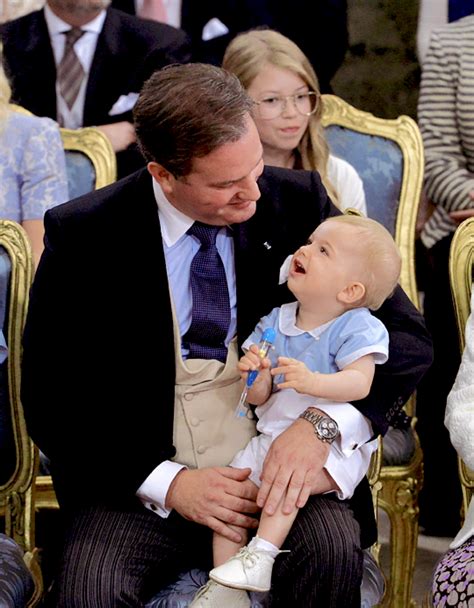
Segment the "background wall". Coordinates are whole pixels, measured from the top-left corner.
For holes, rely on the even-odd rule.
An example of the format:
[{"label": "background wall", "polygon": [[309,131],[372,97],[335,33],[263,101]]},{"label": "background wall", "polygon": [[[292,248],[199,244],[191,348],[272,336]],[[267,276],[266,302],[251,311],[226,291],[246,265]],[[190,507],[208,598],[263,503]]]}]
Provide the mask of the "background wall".
[{"label": "background wall", "polygon": [[394,118],[401,114],[407,114],[415,119],[420,77],[420,70],[416,55],[416,32],[419,2],[412,0],[348,0],[348,19],[350,47],[344,62],[331,82],[334,92],[356,107],[371,112],[379,117]]}]

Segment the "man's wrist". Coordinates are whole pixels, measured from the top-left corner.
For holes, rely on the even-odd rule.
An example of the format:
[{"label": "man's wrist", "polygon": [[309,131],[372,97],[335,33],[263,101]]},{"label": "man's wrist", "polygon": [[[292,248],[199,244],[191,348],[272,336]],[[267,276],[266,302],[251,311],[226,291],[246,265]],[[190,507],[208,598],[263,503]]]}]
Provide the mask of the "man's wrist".
[{"label": "man's wrist", "polygon": [[339,429],[335,420],[334,420],[326,414],[314,408],[307,408],[299,417],[312,424],[316,437],[321,441],[325,443],[332,444],[339,435]]},{"label": "man's wrist", "polygon": [[177,487],[178,483],[178,479],[181,477],[184,472],[188,470],[187,467],[183,467],[175,476],[171,482],[168,489],[166,496],[165,503],[165,508],[171,511],[174,507],[175,503],[175,494]]}]

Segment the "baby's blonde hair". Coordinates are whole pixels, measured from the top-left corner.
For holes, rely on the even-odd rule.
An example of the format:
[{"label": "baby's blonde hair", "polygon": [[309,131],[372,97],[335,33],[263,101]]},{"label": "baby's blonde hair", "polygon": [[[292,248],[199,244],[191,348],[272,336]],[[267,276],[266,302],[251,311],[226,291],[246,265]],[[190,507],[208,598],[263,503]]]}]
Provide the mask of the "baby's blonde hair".
[{"label": "baby's blonde hair", "polygon": [[356,249],[357,253],[361,255],[361,275],[357,278],[365,286],[366,292],[362,302],[358,302],[356,306],[363,306],[376,311],[393,292],[397,285],[401,270],[401,256],[398,248],[390,232],[380,223],[372,219],[355,215],[341,215],[328,218],[325,222],[335,222],[353,227],[355,239],[352,243]]}]

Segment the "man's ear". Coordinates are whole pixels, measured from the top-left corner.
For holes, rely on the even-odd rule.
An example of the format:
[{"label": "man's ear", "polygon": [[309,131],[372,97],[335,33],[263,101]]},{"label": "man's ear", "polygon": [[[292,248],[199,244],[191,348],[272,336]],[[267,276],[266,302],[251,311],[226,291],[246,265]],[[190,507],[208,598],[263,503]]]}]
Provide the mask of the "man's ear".
[{"label": "man's ear", "polygon": [[147,170],[152,176],[160,185],[165,195],[169,194],[172,190],[172,186],[175,179],[173,175],[164,167],[160,164],[156,162],[152,161],[147,164]]},{"label": "man's ear", "polygon": [[362,301],[366,293],[366,288],[362,283],[358,282],[353,282],[348,285],[342,290],[338,293],[337,298],[341,303],[348,305],[354,305]]}]

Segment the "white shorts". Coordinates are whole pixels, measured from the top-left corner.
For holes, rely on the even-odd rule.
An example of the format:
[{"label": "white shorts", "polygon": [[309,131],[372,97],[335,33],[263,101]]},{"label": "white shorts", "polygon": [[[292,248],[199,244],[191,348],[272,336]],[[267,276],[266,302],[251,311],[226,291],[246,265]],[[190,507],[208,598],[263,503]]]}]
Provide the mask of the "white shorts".
[{"label": "white shorts", "polygon": [[250,440],[246,447],[237,453],[229,465],[235,468],[251,468],[252,472],[249,477],[259,488],[261,484],[260,476],[265,458],[273,439],[269,436],[264,434],[260,434]]}]

